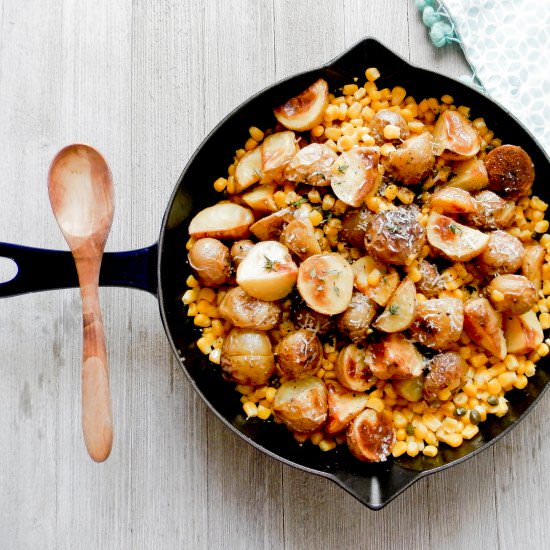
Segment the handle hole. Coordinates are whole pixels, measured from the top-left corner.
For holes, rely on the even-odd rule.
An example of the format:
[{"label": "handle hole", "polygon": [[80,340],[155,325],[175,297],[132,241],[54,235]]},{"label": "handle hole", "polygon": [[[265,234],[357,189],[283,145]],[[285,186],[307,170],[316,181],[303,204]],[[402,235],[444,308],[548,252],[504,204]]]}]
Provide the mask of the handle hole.
[{"label": "handle hole", "polygon": [[17,275],[19,270],[16,262],[10,258],[0,257],[0,284],[6,283],[14,279]]}]

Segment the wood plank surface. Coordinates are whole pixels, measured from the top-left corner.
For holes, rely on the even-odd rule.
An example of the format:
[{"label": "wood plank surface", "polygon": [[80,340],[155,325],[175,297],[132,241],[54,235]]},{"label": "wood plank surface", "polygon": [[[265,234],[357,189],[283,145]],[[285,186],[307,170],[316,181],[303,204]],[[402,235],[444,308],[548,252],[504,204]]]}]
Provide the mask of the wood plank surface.
[{"label": "wood plank surface", "polygon": [[[379,513],[370,511],[331,482],[295,470],[266,457],[226,430],[195,394],[169,349],[153,296],[125,289],[103,288],[101,294],[111,366],[115,440],[112,456],[102,465],[92,463],[85,452],[80,425],[81,321],[79,295],[75,289],[25,295],[0,301],[0,549],[345,549],[496,549],[547,548],[549,539],[550,475],[549,399],[545,397],[527,421],[492,449],[463,464],[418,482]],[[3,175],[0,185],[0,241],[50,248],[66,248],[48,204],[46,177],[49,163],[60,147],[79,140],[96,146],[110,163],[115,180],[116,214],[107,250],[133,249],[155,242],[164,210],[180,171],[208,131],[237,104],[275,80],[326,62],[365,36],[373,36],[415,64],[456,77],[468,71],[458,48],[434,49],[412,0],[97,0],[0,0],[0,139]]]}]

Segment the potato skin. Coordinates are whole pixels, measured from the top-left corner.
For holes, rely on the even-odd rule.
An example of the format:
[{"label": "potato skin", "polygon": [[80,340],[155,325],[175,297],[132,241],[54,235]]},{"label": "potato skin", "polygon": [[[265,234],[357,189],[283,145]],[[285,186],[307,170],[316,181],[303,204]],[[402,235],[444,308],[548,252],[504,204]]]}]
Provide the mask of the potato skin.
[{"label": "potato skin", "polygon": [[400,140],[405,140],[409,137],[410,133],[407,122],[405,120],[401,115],[388,109],[383,109],[376,113],[369,123],[370,133],[377,145],[381,145],[388,141],[400,141],[398,140],[386,140],[384,137],[384,128],[388,125],[396,126],[400,128]]},{"label": "potato skin", "polygon": [[231,273],[231,265],[229,249],[222,242],[217,239],[207,237],[198,240],[194,243],[188,254],[188,260],[190,265],[202,282],[207,286],[216,286],[224,284],[229,278]]},{"label": "potato skin", "polygon": [[219,311],[222,317],[230,322],[235,326],[241,328],[252,328],[258,330],[270,330],[276,327],[279,323],[281,315],[281,306],[276,302],[270,302],[256,299],[249,295],[239,287],[233,287],[225,295],[219,307]]},{"label": "potato skin", "polygon": [[334,325],[332,316],[323,314],[316,311],[303,304],[296,309],[293,316],[295,326],[301,329],[308,329],[320,335],[326,334],[333,329]]},{"label": "potato skin", "polygon": [[432,151],[432,141],[430,133],[425,133],[410,138],[403,142],[390,156],[388,160],[388,168],[395,178],[406,185],[413,185],[421,183],[430,173],[435,163],[435,157]]},{"label": "potato skin", "polygon": [[290,430],[301,433],[311,433],[322,427],[326,420],[328,407],[328,393],[324,382],[316,376],[310,376],[283,383],[278,389],[274,399],[273,410],[275,416],[285,424]]},{"label": "potato skin", "polygon": [[383,415],[372,409],[367,408],[352,420],[347,431],[347,442],[349,450],[355,457],[361,461],[370,462],[380,462],[385,461],[390,454],[396,439],[396,436],[392,421],[388,419]]},{"label": "potato skin", "polygon": [[419,210],[415,207],[399,207],[394,210],[388,210],[377,213],[368,224],[365,236],[365,247],[368,253],[383,262],[398,265],[407,265],[417,256],[426,241],[426,230],[418,221]]},{"label": "potato skin", "polygon": [[298,378],[315,373],[319,367],[323,356],[323,348],[321,343],[313,330],[301,329],[285,336],[279,343],[277,347],[278,366],[283,375],[293,378]]},{"label": "potato skin", "polygon": [[475,196],[475,211],[466,216],[467,224],[477,228],[486,229],[505,229],[512,223],[514,218],[515,204],[511,201],[506,201],[492,191],[485,190]]},{"label": "potato skin", "polygon": [[287,166],[285,172],[286,179],[297,182],[302,182],[314,186],[326,186],[330,185],[331,173],[331,167],[337,158],[337,154],[325,144],[313,143],[301,149],[291,160]]},{"label": "potato skin", "polygon": [[487,275],[492,275],[514,273],[521,267],[524,253],[524,247],[520,240],[512,235],[504,231],[498,230],[489,233],[489,240],[486,248],[475,260],[477,266]]},{"label": "potato skin", "polygon": [[[524,276],[520,275],[507,274],[495,277],[490,283],[487,288],[487,294],[495,310],[499,312],[505,312],[514,315],[520,315],[530,310],[537,303],[537,292],[534,284]],[[493,294],[496,290],[504,297],[500,300],[495,300]]]},{"label": "potato skin", "polygon": [[485,165],[487,169],[489,181],[489,189],[509,198],[517,198],[529,194],[535,177],[534,165],[530,157],[521,147],[513,145],[501,145],[488,153],[485,159]]},{"label": "potato skin", "polygon": [[445,285],[437,268],[435,265],[423,259],[419,264],[419,270],[421,274],[421,279],[416,284],[417,290],[428,298],[430,298],[438,295],[440,291],[445,290]]},{"label": "potato skin", "polygon": [[429,402],[436,400],[438,396],[438,392],[445,389],[454,390],[459,386],[467,370],[468,366],[462,357],[457,352],[446,352],[434,356],[429,363],[429,372],[424,381],[423,394],[425,399]]},{"label": "potato skin", "polygon": [[365,234],[367,229],[368,222],[372,217],[372,213],[366,209],[354,209],[347,212],[342,221],[342,229],[340,230],[339,237],[350,244],[354,247],[360,250],[364,249]]},{"label": "potato skin", "polygon": [[338,318],[338,327],[339,331],[348,336],[352,342],[357,343],[364,339],[367,335],[371,323],[376,313],[376,305],[369,297],[360,292],[354,292],[350,303],[348,307]]},{"label": "potato skin", "polygon": [[275,371],[275,362],[270,340],[265,332],[237,328],[233,328],[226,337],[222,346],[220,363],[224,377],[229,380],[239,384],[252,385],[259,385],[266,384]]},{"label": "potato skin", "polygon": [[230,252],[235,270],[240,263],[254,245],[253,241],[246,239],[234,242],[231,248]]}]

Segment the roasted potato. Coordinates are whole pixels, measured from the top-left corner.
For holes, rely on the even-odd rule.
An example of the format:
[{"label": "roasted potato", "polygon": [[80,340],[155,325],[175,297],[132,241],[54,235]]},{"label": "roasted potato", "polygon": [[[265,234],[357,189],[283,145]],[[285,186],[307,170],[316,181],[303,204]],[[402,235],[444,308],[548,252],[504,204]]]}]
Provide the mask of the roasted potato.
[{"label": "roasted potato", "polygon": [[355,291],[352,295],[351,301],[348,307],[343,313],[339,315],[337,325],[340,332],[348,337],[352,342],[357,343],[365,339],[368,333],[371,322],[376,313],[376,304],[365,294]]},{"label": "roasted potato", "polygon": [[340,238],[354,247],[360,250],[364,249],[364,243],[367,226],[372,214],[367,208],[360,209],[348,210],[344,216],[342,222],[342,228],[339,234]]},{"label": "roasted potato", "polygon": [[506,229],[514,220],[515,205],[513,201],[506,201],[491,191],[485,190],[475,196],[475,210],[466,216],[467,223],[475,227],[487,230],[490,229]]},{"label": "roasted potato", "polygon": [[453,352],[446,352],[434,356],[428,363],[429,371],[425,378],[423,388],[423,394],[426,400],[430,402],[437,400],[439,392],[443,390],[447,390],[454,391],[459,387],[467,370],[468,366],[459,353]]},{"label": "roasted potato", "polygon": [[407,265],[413,261],[420,251],[426,240],[426,233],[424,228],[418,220],[420,211],[415,207],[399,207],[394,210],[388,210],[377,213],[368,223],[365,238],[365,247],[368,253],[382,262],[399,265]]},{"label": "roasted potato", "polygon": [[332,174],[331,169],[338,156],[331,148],[324,144],[315,143],[311,143],[298,151],[285,168],[285,179],[318,187],[330,185]]},{"label": "roasted potato", "polygon": [[279,238],[285,226],[294,219],[294,214],[292,208],[284,208],[270,215],[261,218],[250,226],[250,231],[261,241],[280,239]]},{"label": "roasted potato", "polygon": [[313,330],[301,329],[284,336],[279,343],[276,350],[278,367],[282,374],[291,378],[299,378],[308,375],[314,374],[318,369],[323,357],[323,348],[321,343]]},{"label": "roasted potato", "polygon": [[520,315],[531,309],[537,303],[537,292],[534,284],[525,277],[521,275],[512,275],[511,274],[498,276],[491,280],[487,288],[487,295],[496,311],[503,312],[513,315]]},{"label": "roasted potato", "polygon": [[483,298],[474,298],[467,301],[464,306],[464,329],[467,334],[474,342],[488,351],[499,359],[503,360],[506,356],[507,352],[506,342],[504,336],[501,326],[501,319],[500,314],[495,311],[487,299]]},{"label": "roasted potato", "polygon": [[515,199],[530,193],[535,176],[534,166],[530,157],[521,147],[513,145],[501,145],[488,153],[485,159],[485,165],[487,170],[489,182],[489,189],[508,198]]},{"label": "roasted potato", "polygon": [[322,314],[310,308],[306,305],[302,304],[295,309],[293,318],[296,328],[308,329],[320,335],[323,335],[329,332],[334,327],[333,316]]},{"label": "roasted potato", "polygon": [[328,399],[327,390],[323,381],[314,375],[286,382],[279,387],[275,395],[273,406],[273,411],[277,419],[281,420],[290,430],[301,433],[311,433],[321,428],[327,419]]},{"label": "roasted potato", "polygon": [[436,266],[425,260],[421,260],[418,267],[422,278],[415,284],[418,291],[428,298],[431,298],[438,295],[440,291],[445,290],[445,284]]},{"label": "roasted potato", "polygon": [[367,351],[367,364],[369,365],[373,375],[381,379],[408,379],[415,378],[421,375],[424,367],[424,361],[422,356],[410,340],[400,333],[394,333],[387,336],[379,342],[370,345]]},{"label": "roasted potato", "polygon": [[396,439],[395,430],[391,421],[382,414],[372,409],[367,408],[352,420],[347,432],[347,442],[350,452],[358,459],[362,461],[373,462],[384,462],[390,454]]},{"label": "roasted potato", "polygon": [[430,202],[431,208],[441,213],[460,214],[467,214],[475,212],[476,208],[476,204],[475,201],[468,191],[462,189],[448,186],[438,189],[433,195]]},{"label": "roasted potato", "polygon": [[377,329],[389,333],[400,332],[409,327],[414,318],[416,303],[416,288],[414,283],[411,279],[407,277],[399,285],[390,299],[384,311],[376,320],[373,326]]},{"label": "roasted potato", "polygon": [[485,274],[491,275],[515,273],[521,267],[524,253],[524,247],[520,240],[512,235],[504,231],[496,230],[488,234],[489,238],[486,247],[476,260],[475,265],[481,269]]},{"label": "roasted potato", "polygon": [[239,287],[233,287],[227,291],[219,306],[220,315],[225,319],[229,321],[235,326],[241,328],[247,328],[259,330],[270,330],[274,328],[279,324],[281,316],[281,306],[276,302],[272,302],[259,300],[249,295]]},{"label": "roasted potato", "polygon": [[440,299],[430,299],[417,304],[415,318],[410,328],[411,335],[413,339],[426,346],[438,350],[445,350],[460,338],[463,329],[464,317],[464,308],[461,300],[454,298],[442,298]]},{"label": "roasted potato", "polygon": [[188,254],[188,260],[190,265],[204,285],[209,286],[216,286],[224,284],[230,276],[231,272],[231,261],[229,249],[221,241],[211,238],[203,238],[196,241],[193,245]]},{"label": "roasted potato", "polygon": [[286,246],[290,252],[303,261],[310,256],[321,253],[321,248],[315,235],[314,228],[309,219],[295,219],[289,222],[283,230],[280,237],[280,242]]},{"label": "roasted potato", "polygon": [[266,184],[264,185],[259,185],[247,192],[241,195],[243,201],[253,210],[257,213],[263,214],[277,211],[278,209],[274,199],[274,194],[276,190],[276,184]]},{"label": "roasted potato", "polygon": [[235,171],[235,182],[234,193],[239,193],[261,180],[263,176],[262,169],[262,160],[261,147],[258,147],[250,151],[249,151],[242,156],[237,165]]},{"label": "roasted potato", "polygon": [[434,152],[436,156],[443,155],[446,159],[457,160],[463,160],[474,156],[479,152],[481,139],[477,131],[469,120],[457,110],[445,110],[439,117],[433,129],[433,136]]},{"label": "roasted potato", "polygon": [[[396,142],[405,140],[409,137],[410,133],[407,122],[400,114],[388,109],[384,109],[377,112],[371,120],[369,124],[370,134],[374,139],[377,145],[381,145],[388,141]],[[392,140],[386,139],[384,135],[384,128],[389,125],[399,128],[400,133],[399,138]]]},{"label": "roasted potato", "polygon": [[268,180],[278,181],[283,179],[284,173],[287,165],[299,150],[294,132],[287,131],[273,133],[265,138],[261,146],[261,156],[263,177]]},{"label": "roasted potato", "polygon": [[234,203],[220,203],[204,209],[197,213],[192,219],[189,225],[188,231],[191,236],[196,238],[209,237],[221,239],[238,239],[247,237],[249,234],[249,228],[254,222],[254,217],[252,213],[249,209]]},{"label": "roasted potato", "polygon": [[366,391],[372,384],[371,380],[372,373],[366,361],[365,351],[352,344],[343,348],[339,353],[335,367],[335,373],[338,380],[344,387],[350,390],[360,392]]},{"label": "roasted potato", "polygon": [[324,429],[327,434],[331,435],[336,434],[344,430],[348,425],[360,412],[366,408],[369,398],[368,394],[351,392],[336,382],[331,380],[326,383],[328,394],[328,415],[326,424]]},{"label": "roasted potato", "polygon": [[542,283],[542,268],[546,253],[544,247],[538,244],[534,244],[525,247],[524,252],[521,269],[522,269],[522,274],[530,280],[534,285],[537,291],[541,289]]},{"label": "roasted potato", "polygon": [[253,241],[246,239],[237,241],[233,244],[230,250],[231,255],[234,267],[237,268],[238,266],[254,245]]},{"label": "roasted potato", "polygon": [[431,173],[435,163],[435,158],[432,149],[432,137],[428,132],[412,137],[403,142],[396,150],[391,153],[388,159],[387,166],[389,170],[397,180],[406,185],[412,185],[420,183]]},{"label": "roasted potato", "polygon": [[454,187],[463,189],[470,192],[478,191],[488,186],[488,177],[484,162],[476,157],[470,159],[453,163],[452,168],[454,175],[449,181],[447,185]]},{"label": "roasted potato", "polygon": [[536,315],[532,310],[518,316],[514,316],[508,315],[504,316],[504,332],[506,343],[506,348],[508,353],[521,354],[526,354],[537,349],[544,339],[543,329]]},{"label": "roasted potato", "polygon": [[392,385],[397,395],[411,402],[417,402],[422,399],[423,393],[424,377],[422,376],[415,377],[417,378],[393,380]]},{"label": "roasted potato", "polygon": [[238,328],[233,328],[225,338],[221,350],[221,368],[225,378],[238,384],[251,385],[259,385],[266,384],[275,371],[275,362],[270,340],[265,332]]}]

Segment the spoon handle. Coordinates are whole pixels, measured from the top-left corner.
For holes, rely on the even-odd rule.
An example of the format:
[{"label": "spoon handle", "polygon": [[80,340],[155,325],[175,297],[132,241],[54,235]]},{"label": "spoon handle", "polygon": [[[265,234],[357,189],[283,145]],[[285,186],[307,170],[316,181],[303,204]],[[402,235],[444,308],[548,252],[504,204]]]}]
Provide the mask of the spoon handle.
[{"label": "spoon handle", "polygon": [[82,380],[82,425],[85,443],[90,456],[94,461],[99,462],[105,461],[111,452],[113,437],[113,428],[109,379],[109,370],[104,331],[104,327],[99,302],[98,285],[100,258],[96,265],[91,262],[77,262],[77,269],[79,277],[83,311],[83,357]]}]

